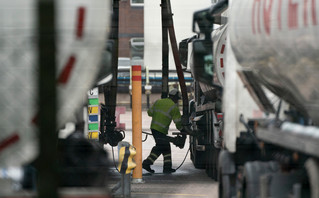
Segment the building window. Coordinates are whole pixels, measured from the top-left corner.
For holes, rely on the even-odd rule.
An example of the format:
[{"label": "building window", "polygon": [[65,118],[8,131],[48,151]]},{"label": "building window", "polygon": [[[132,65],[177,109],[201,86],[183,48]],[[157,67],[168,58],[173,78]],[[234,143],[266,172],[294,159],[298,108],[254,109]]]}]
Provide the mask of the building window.
[{"label": "building window", "polygon": [[132,65],[137,64],[137,65],[141,65],[143,70],[144,70],[144,38],[131,38],[130,41],[130,45],[131,63]]},{"label": "building window", "polygon": [[144,0],[131,0],[131,6],[144,6]]},{"label": "building window", "polygon": [[143,59],[144,55],[144,38],[139,38],[135,37],[137,38],[131,38],[130,41],[130,46],[131,58],[134,59]]}]

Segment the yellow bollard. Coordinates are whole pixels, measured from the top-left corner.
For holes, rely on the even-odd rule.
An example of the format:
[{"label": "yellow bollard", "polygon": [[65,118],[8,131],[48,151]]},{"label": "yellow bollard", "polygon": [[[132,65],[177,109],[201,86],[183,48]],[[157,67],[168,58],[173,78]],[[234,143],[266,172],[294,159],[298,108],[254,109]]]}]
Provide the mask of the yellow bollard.
[{"label": "yellow bollard", "polygon": [[112,189],[112,195],[117,197],[117,195],[121,195],[121,197],[131,197],[131,172],[136,166],[136,164],[133,158],[136,154],[136,149],[131,145],[127,142],[122,141],[118,143],[118,147],[119,153],[118,151],[119,157],[118,168],[119,172],[121,175],[121,181],[115,185]]},{"label": "yellow bollard", "polygon": [[142,177],[142,101],[142,91],[141,70],[141,65],[132,65],[132,140],[133,138],[132,143],[133,145],[136,149],[136,154],[134,158],[134,159],[136,163],[136,167],[133,171],[133,182],[138,183],[143,182]]},{"label": "yellow bollard", "polygon": [[131,145],[128,147],[124,147],[126,146],[121,147],[119,151],[119,160],[118,169],[121,174],[130,174],[132,170],[136,167],[136,164],[133,158],[136,154],[136,149],[132,146]]}]

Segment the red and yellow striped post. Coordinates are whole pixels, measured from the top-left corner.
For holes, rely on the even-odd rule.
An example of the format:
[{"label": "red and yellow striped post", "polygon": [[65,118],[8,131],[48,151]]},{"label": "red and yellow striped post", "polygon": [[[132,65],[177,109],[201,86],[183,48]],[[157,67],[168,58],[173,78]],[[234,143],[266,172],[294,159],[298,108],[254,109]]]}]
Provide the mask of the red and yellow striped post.
[{"label": "red and yellow striped post", "polygon": [[136,167],[133,171],[133,182],[142,182],[142,101],[142,90],[141,65],[132,65],[132,143],[133,145],[136,149],[136,154],[134,158],[134,159],[136,163]]}]

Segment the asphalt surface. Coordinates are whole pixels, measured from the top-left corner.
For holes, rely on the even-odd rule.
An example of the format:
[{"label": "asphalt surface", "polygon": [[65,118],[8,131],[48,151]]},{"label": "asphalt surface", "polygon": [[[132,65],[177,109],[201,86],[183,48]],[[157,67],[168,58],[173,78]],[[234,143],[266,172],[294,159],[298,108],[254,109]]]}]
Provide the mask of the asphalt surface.
[{"label": "asphalt surface", "polygon": [[[172,152],[173,168],[176,168],[182,165],[175,173],[169,174],[162,174],[163,161],[163,157],[161,156],[157,159],[151,168],[155,170],[155,174],[152,174],[143,169],[142,181],[145,183],[131,184],[131,197],[141,198],[148,197],[156,198],[167,197],[218,197],[218,183],[206,175],[205,170],[203,169],[195,169],[190,159],[190,153],[186,154],[189,148],[188,140],[187,138],[185,146],[182,150],[171,144]],[[132,114],[130,111],[126,111],[126,113],[121,115],[120,118],[121,123],[125,123],[126,127],[124,140],[132,144],[131,118]],[[145,142],[143,142],[143,151],[142,155],[144,160],[148,156],[155,142],[152,136],[148,136]],[[111,175],[109,181],[109,188],[112,189],[121,179],[121,175],[117,172],[116,168],[112,166],[110,171]],[[151,120],[143,110],[142,117],[142,124],[143,131],[150,132],[149,128]],[[111,146],[107,145],[105,147],[108,152],[113,165],[113,161],[112,153],[114,152],[114,163],[117,164],[118,154],[117,147],[113,147],[113,152]],[[177,131],[173,123],[170,128],[169,134],[172,135],[172,132]],[[116,197],[122,197],[119,195],[113,195]],[[143,139],[145,139],[145,135],[143,135]],[[185,158],[185,162],[182,164],[182,163]]]}]

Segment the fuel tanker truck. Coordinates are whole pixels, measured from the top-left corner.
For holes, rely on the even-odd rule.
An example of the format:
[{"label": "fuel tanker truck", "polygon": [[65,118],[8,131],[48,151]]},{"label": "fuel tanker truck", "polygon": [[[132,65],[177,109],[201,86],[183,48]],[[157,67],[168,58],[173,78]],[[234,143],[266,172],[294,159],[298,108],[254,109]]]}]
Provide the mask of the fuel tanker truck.
[{"label": "fuel tanker truck", "polygon": [[[210,21],[206,21],[202,19],[203,14],[209,10],[202,10],[194,13],[193,30],[197,34],[194,36],[183,40],[179,46],[181,61],[184,66],[190,68],[194,81],[193,85],[194,97],[190,102],[189,109],[190,120],[192,124],[193,135],[190,135],[190,157],[193,163],[196,168],[206,169],[207,175],[217,180],[217,163],[219,151],[222,147],[222,139],[223,113],[221,108],[222,94],[222,89],[225,80],[224,65],[226,51],[225,50],[227,25],[221,26],[213,31],[212,35],[216,45],[215,54],[217,56],[213,57],[211,38],[210,34],[212,25]],[[197,24],[201,28],[198,30],[194,29]]]},{"label": "fuel tanker truck", "polygon": [[[188,47],[188,58],[184,58],[191,68],[195,81],[195,99],[190,106],[191,118],[195,135],[191,137],[191,157],[195,166],[206,168],[208,173],[219,182],[219,197],[319,197],[319,94],[318,37],[319,33],[318,24],[319,0],[306,1],[292,0],[287,1],[259,0],[244,0],[240,1],[222,0],[213,5],[208,9],[199,11],[194,13],[194,30],[198,26],[197,36],[185,40]],[[217,23],[220,27],[215,28]]]}]

